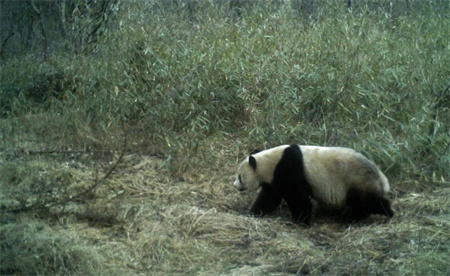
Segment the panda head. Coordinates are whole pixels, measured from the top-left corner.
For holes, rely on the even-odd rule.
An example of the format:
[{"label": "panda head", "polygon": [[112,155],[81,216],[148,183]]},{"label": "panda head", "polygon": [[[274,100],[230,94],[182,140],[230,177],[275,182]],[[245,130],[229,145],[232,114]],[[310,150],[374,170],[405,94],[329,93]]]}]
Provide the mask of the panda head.
[{"label": "panda head", "polygon": [[248,191],[253,191],[257,190],[260,185],[260,182],[257,174],[256,167],[256,160],[254,156],[251,155],[245,159],[239,166],[237,176],[234,185],[239,191],[250,190]]},{"label": "panda head", "polygon": [[270,149],[261,151],[259,150],[254,150],[239,166],[236,179],[233,185],[240,191],[248,190],[249,191],[256,191],[260,187],[262,183],[272,183],[275,168],[282,157],[285,149],[290,146],[285,145],[277,147]]}]

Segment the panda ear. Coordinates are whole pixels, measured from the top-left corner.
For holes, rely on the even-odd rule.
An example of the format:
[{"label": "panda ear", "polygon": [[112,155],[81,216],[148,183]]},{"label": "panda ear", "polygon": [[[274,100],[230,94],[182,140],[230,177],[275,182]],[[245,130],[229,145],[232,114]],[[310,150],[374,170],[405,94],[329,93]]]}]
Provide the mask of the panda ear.
[{"label": "panda ear", "polygon": [[255,149],[249,154],[251,155],[261,152],[261,150],[259,149]]},{"label": "panda ear", "polygon": [[249,163],[251,167],[255,170],[256,170],[256,159],[252,156],[250,154],[249,159]]}]

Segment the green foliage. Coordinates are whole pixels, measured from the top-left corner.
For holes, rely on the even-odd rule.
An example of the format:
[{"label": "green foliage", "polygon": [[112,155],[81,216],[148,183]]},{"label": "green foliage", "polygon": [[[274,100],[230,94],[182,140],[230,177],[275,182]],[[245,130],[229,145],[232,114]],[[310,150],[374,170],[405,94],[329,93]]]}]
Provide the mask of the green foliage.
[{"label": "green foliage", "polygon": [[[132,136],[141,151],[163,152],[170,161],[186,155],[186,163],[171,163],[184,169],[205,159],[200,149],[212,139],[220,139],[224,143],[240,143],[249,148],[274,146],[283,143],[293,143],[349,146],[366,153],[393,176],[445,177],[450,161],[448,146],[450,111],[447,86],[450,82],[450,52],[446,37],[450,37],[449,18],[437,12],[433,5],[422,7],[424,12],[390,13],[383,7],[353,6],[353,11],[346,10],[340,1],[327,2],[315,11],[313,20],[306,20],[290,5],[240,5],[237,0],[233,9],[207,1],[173,2],[147,1],[123,4],[117,15],[117,24],[102,36],[95,55],[56,54],[37,66],[37,60],[31,58],[6,61],[1,72],[1,114],[5,119],[1,126],[12,135],[21,132],[19,125],[11,123],[17,118],[33,123],[25,114],[32,112],[59,118],[56,133],[48,133],[54,144],[67,144],[71,147],[83,146],[100,147],[116,140],[118,129],[137,130]],[[51,128],[55,121],[43,120]]]}]

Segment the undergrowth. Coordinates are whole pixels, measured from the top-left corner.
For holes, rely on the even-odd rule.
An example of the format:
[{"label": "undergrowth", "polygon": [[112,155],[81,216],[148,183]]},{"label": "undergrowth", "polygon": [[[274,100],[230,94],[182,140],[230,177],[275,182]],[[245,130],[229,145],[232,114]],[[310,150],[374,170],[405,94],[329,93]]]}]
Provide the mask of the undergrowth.
[{"label": "undergrowth", "polygon": [[[120,14],[119,26],[105,37],[100,53],[86,56],[58,52],[44,61],[33,57],[4,61],[1,77],[2,132],[6,141],[14,139],[16,133],[46,131],[41,137],[51,138],[48,147],[65,144],[71,147],[100,146],[111,132],[118,132],[125,128],[149,151],[160,151],[171,155],[188,155],[190,160],[205,159],[205,153],[198,150],[204,142],[213,137],[237,139],[249,147],[267,147],[288,143],[349,146],[365,152],[391,174],[401,177],[412,174],[423,177],[442,176],[449,164],[449,109],[450,57],[446,40],[450,33],[448,16],[423,14],[411,15],[396,15],[377,9],[352,12],[337,8],[336,4],[326,4],[317,14],[316,21],[305,21],[287,4],[274,9],[259,6],[245,9],[245,15],[237,19],[228,15],[219,7],[204,2],[200,9],[203,16],[166,11],[155,2],[129,4]],[[172,164],[187,169],[192,164]]]}]

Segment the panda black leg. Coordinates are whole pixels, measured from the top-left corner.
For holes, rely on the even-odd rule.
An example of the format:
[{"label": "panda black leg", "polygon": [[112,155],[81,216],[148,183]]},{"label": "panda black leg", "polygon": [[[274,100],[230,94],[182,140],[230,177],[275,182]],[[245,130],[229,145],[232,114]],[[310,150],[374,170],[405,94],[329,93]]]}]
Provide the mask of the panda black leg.
[{"label": "panda black leg", "polygon": [[394,213],[391,207],[390,201],[379,195],[375,193],[364,194],[364,193],[357,189],[352,189],[348,191],[346,199],[346,204],[349,208],[346,214],[349,219],[356,220],[364,219],[371,214],[378,214],[385,215],[389,217],[393,217]]},{"label": "panda black leg", "polygon": [[311,216],[312,212],[312,204],[307,193],[297,192],[293,192],[291,193],[287,193],[284,198],[289,208],[295,223],[302,223],[308,225],[310,225]]},{"label": "panda black leg", "polygon": [[375,194],[369,194],[367,197],[367,202],[370,213],[377,214],[385,215],[391,218],[392,217],[394,216],[394,213],[391,207],[391,204],[389,200],[379,195]]},{"label": "panda black leg", "polygon": [[281,201],[281,195],[274,189],[268,185],[267,184],[263,184],[262,188],[255,202],[252,206],[250,212],[251,214],[255,215],[262,216],[271,212],[274,211]]},{"label": "panda black leg", "polygon": [[363,194],[360,190],[356,189],[350,189],[347,194],[346,199],[346,204],[347,208],[344,213],[346,217],[349,221],[356,220],[360,220],[365,218],[369,216],[370,212],[367,210],[367,206],[364,202],[363,198]]}]

